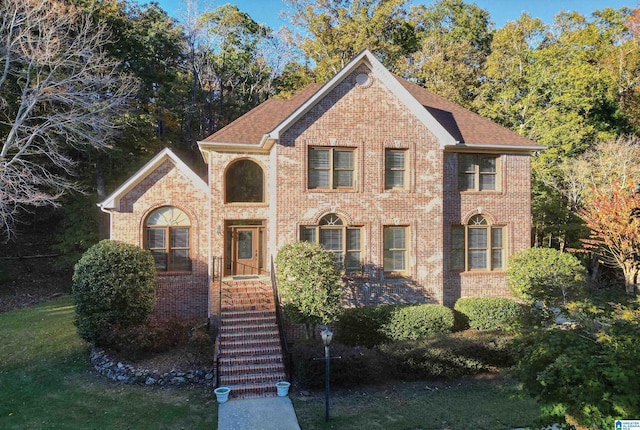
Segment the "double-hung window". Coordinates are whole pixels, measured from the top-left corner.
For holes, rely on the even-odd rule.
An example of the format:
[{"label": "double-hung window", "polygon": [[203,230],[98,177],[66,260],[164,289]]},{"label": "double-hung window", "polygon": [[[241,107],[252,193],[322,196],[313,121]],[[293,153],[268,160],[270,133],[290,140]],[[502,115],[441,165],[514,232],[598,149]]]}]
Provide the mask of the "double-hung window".
[{"label": "double-hung window", "polygon": [[362,267],[361,258],[361,227],[351,226],[347,226],[340,217],[334,214],[328,214],[323,217],[317,226],[303,226],[301,229],[301,240],[305,241],[318,242],[327,250],[333,253],[336,265],[347,272],[360,272]]},{"label": "double-hung window", "polygon": [[499,170],[499,164],[500,158],[494,155],[474,154],[458,154],[458,188],[462,191],[500,191]]},{"label": "double-hung window", "polygon": [[189,219],[185,213],[179,209],[174,207],[162,207],[151,213],[147,219],[145,229],[145,247],[151,251],[157,271],[192,271],[190,253],[190,223]]},{"label": "double-hung window", "polygon": [[385,149],[385,190],[398,189],[405,189],[407,184],[407,177],[406,173],[407,162],[406,158],[407,150],[403,149]]},{"label": "double-hung window", "polygon": [[505,226],[499,226],[489,225],[487,219],[480,215],[473,216],[466,226],[452,226],[452,268],[457,270],[472,271],[495,271],[504,270],[505,266]]},{"label": "double-hung window", "polygon": [[353,148],[321,148],[318,147],[309,149],[308,158],[308,188],[313,189],[354,189],[355,163],[355,152]]},{"label": "double-hung window", "polygon": [[405,226],[385,226],[383,233],[384,250],[383,261],[383,267],[385,272],[390,272],[403,273],[407,271],[408,241],[407,236],[408,228]]}]

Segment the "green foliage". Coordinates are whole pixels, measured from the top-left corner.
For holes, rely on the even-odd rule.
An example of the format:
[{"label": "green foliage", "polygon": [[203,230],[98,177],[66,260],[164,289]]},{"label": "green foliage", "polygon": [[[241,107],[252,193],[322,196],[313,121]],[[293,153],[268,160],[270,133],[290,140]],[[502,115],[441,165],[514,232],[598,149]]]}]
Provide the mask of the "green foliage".
[{"label": "green foliage", "polygon": [[454,326],[454,315],[452,310],[442,305],[430,304],[404,307],[392,313],[391,318],[388,323],[383,326],[382,330],[390,339],[397,340],[415,340],[420,338],[444,333],[451,332]]},{"label": "green foliage", "polygon": [[[332,357],[340,356],[339,359],[331,360],[330,369],[331,385],[349,387],[368,384],[373,382],[380,383],[391,379],[392,373],[387,370],[394,367],[387,357],[374,349],[369,349],[361,346],[349,347],[336,342],[331,343],[330,352]],[[324,349],[321,342],[316,339],[295,344],[292,350],[295,376],[295,381],[299,386],[311,388],[322,388],[324,384],[325,361],[317,359],[324,357]]]},{"label": "green foliage", "polygon": [[556,307],[563,308],[568,301],[577,297],[585,281],[585,269],[577,258],[573,255],[548,248],[532,248],[516,253],[510,258],[507,273],[507,281],[514,295],[530,304],[537,302],[542,303],[544,307]]},{"label": "green foliage", "polygon": [[370,348],[390,340],[384,332],[383,328],[391,319],[393,313],[407,305],[380,305],[346,309],[342,312],[339,319],[336,324],[336,340],[346,345],[354,346],[358,345]]},{"label": "green foliage", "polygon": [[170,321],[153,321],[123,328],[117,327],[103,337],[102,344],[119,353],[123,359],[133,361],[142,359],[155,354],[178,348],[182,349],[182,355],[189,354],[198,358],[206,356],[210,362],[214,354],[213,347],[214,343],[205,326],[196,321],[168,320]]},{"label": "green foliage", "polygon": [[109,333],[117,329],[125,329],[146,322],[154,306],[156,283],[156,272],[153,258],[150,252],[133,245],[108,240],[104,240],[88,249],[75,266],[72,290],[76,307],[75,323],[82,338],[96,344],[101,344]]},{"label": "green foliage", "polygon": [[512,366],[515,362],[511,347],[511,336],[499,331],[478,331],[469,330],[452,334],[446,334],[415,340],[396,341],[378,347],[395,365],[394,372],[398,373],[403,379],[423,379],[437,377],[454,378],[486,372]]},{"label": "green foliage", "polygon": [[8,283],[11,279],[9,275],[6,270],[6,269],[3,268],[3,265],[4,264],[0,263],[0,285],[2,285]]},{"label": "green foliage", "polygon": [[340,275],[334,261],[333,255],[317,243],[305,242],[300,242],[286,245],[279,251],[276,259],[277,269],[277,280],[281,299],[285,307],[285,311],[290,315],[297,315],[298,321],[310,324],[317,323],[328,323],[335,320],[341,309],[341,286]]},{"label": "green foliage", "polygon": [[529,393],[539,399],[545,409],[564,416],[570,424],[593,428],[613,428],[615,419],[633,419],[640,416],[640,393],[637,388],[637,376],[640,371],[638,357],[640,353],[640,313],[636,303],[632,306],[619,306],[612,312],[603,308],[591,307],[574,308],[571,317],[574,322],[571,326],[534,330],[522,336],[518,343],[517,355],[520,359],[515,372]]},{"label": "green foliage", "polygon": [[519,318],[522,309],[520,305],[513,300],[506,298],[470,297],[457,299],[453,309],[463,315],[465,326],[474,329],[483,330],[506,329]]}]

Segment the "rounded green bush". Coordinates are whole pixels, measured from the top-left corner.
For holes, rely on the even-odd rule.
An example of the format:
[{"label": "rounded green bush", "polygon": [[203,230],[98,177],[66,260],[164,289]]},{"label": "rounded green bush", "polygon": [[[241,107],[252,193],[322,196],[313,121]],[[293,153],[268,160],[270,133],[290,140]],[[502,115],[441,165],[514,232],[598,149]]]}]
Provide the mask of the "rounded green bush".
[{"label": "rounded green bush", "polygon": [[340,274],[335,264],[333,255],[316,242],[298,242],[286,245],[279,250],[276,260],[278,288],[287,316],[295,316],[297,320],[308,324],[319,323],[328,323],[334,321],[342,308],[340,300],[341,296],[341,285]]},{"label": "rounded green bush", "polygon": [[415,340],[424,337],[451,332],[454,326],[454,314],[452,310],[442,305],[430,304],[411,306],[399,309],[393,313],[390,320],[383,328],[384,333],[392,340]]},{"label": "rounded green bush", "polygon": [[109,333],[118,329],[124,329],[146,322],[154,307],[157,277],[153,258],[150,252],[133,245],[107,240],[103,240],[87,250],[75,266],[72,287],[76,314],[74,322],[81,337],[87,341],[97,344],[108,337]]},{"label": "rounded green bush", "polygon": [[382,329],[390,320],[393,313],[402,307],[406,307],[406,305],[381,305],[377,306],[371,306],[345,309],[341,314],[339,319],[336,324],[336,340],[346,345],[353,346],[363,346],[369,348],[383,343],[389,340],[387,336]]},{"label": "rounded green bush", "polygon": [[554,306],[561,307],[565,306],[568,301],[575,298],[583,286],[585,279],[585,268],[574,255],[549,248],[531,248],[514,254],[510,259],[507,274],[507,281],[515,297],[519,298],[530,304],[539,302],[548,307]]},{"label": "rounded green bush", "polygon": [[458,299],[455,304],[454,310],[462,314],[467,327],[480,330],[491,330],[508,328],[508,326],[517,320],[521,313],[521,306],[513,300],[508,298],[469,297]]}]

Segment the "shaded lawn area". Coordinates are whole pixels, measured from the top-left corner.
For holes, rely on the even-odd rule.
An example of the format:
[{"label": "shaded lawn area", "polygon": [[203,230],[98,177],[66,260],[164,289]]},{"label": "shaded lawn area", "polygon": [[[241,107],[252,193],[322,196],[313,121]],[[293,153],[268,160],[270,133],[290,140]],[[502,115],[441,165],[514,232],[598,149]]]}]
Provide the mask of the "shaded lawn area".
[{"label": "shaded lawn area", "polygon": [[159,389],[115,384],[95,375],[89,371],[87,344],[78,338],[73,321],[74,313],[71,298],[64,298],[30,308],[0,314],[0,420],[0,429],[215,429],[217,425],[217,407],[214,394],[201,387]]},{"label": "shaded lawn area", "polygon": [[500,378],[492,380],[476,380],[450,384],[444,383],[417,382],[396,385],[386,390],[351,390],[346,393],[341,389],[330,397],[330,421],[326,424],[324,396],[321,392],[310,398],[298,397],[293,399],[294,404],[301,428],[305,430],[326,429],[363,429],[372,430],[376,429],[393,430],[407,429],[470,430],[497,430],[531,426],[539,416],[540,410],[533,399],[524,394],[515,382]]}]

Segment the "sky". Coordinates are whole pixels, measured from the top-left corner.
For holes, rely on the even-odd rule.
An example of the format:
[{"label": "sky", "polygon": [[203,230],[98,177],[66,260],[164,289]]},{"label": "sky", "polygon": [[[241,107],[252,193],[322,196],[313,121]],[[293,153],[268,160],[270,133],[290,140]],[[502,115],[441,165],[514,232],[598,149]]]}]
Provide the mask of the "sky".
[{"label": "sky", "polygon": [[[516,20],[524,11],[535,17],[541,18],[545,23],[551,23],[555,15],[561,11],[577,11],[587,16],[594,10],[610,7],[617,9],[624,6],[635,8],[638,4],[638,0],[466,0],[467,3],[474,3],[483,9],[488,10],[496,28],[502,28],[506,22]],[[289,23],[282,16],[285,6],[282,0],[209,0],[209,10],[227,3],[236,4],[239,9],[247,13],[256,21],[267,25],[275,30]],[[182,8],[183,0],[156,0],[169,15],[178,19]],[[430,4],[430,0],[421,2],[415,0],[411,3],[417,4],[421,3]],[[141,5],[148,2],[144,0],[137,0]],[[207,0],[198,0],[202,6]]]}]

